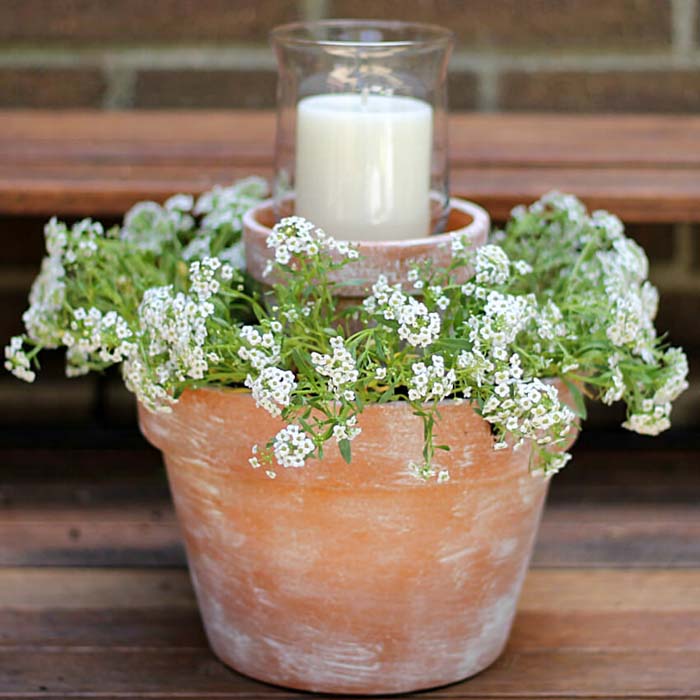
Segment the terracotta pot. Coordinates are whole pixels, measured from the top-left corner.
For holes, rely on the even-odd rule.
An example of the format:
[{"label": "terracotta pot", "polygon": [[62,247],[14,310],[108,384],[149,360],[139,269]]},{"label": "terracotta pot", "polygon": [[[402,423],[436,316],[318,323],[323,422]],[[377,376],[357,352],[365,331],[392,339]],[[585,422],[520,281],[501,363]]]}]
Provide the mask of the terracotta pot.
[{"label": "terracotta pot", "polygon": [[[385,275],[390,283],[405,282],[411,263],[431,259],[436,268],[449,266],[452,257],[451,246],[453,236],[459,236],[473,250],[486,242],[490,228],[490,217],[484,209],[471,202],[455,198],[450,201],[450,207],[444,233],[417,239],[392,241],[360,241],[356,243],[360,257],[358,262],[350,264],[329,277],[340,284],[334,290],[335,296],[349,298],[364,297],[380,274]],[[272,256],[272,251],[267,246],[267,239],[276,221],[273,200],[267,200],[245,213],[243,221],[247,271],[254,279],[265,284],[275,281],[273,276],[264,276],[264,270]],[[456,278],[459,283],[467,280],[473,272],[465,267]],[[293,200],[291,200],[287,214],[293,214]],[[343,287],[342,282],[352,282],[349,286]]]},{"label": "terracotta pot", "polygon": [[403,692],[443,685],[466,678],[494,662],[505,645],[527,567],[547,489],[547,480],[528,472],[529,449],[494,451],[490,428],[467,403],[444,402],[437,427],[436,444],[449,443],[453,450],[437,455],[437,465],[451,470],[449,483],[421,482],[409,474],[409,462],[422,460],[422,424],[404,402],[368,406],[358,420],[363,432],[353,443],[353,462],[348,466],[332,445],[322,461],[311,461],[302,469],[278,469],[274,481],[248,463],[253,445],[263,446],[283,424],[257,407],[248,393],[209,389],[186,392],[171,414],[154,414],[140,407],[140,427],[150,442],[163,451],[197,596],[211,646],[221,660],[248,676],[279,685],[320,692],[374,694]]}]

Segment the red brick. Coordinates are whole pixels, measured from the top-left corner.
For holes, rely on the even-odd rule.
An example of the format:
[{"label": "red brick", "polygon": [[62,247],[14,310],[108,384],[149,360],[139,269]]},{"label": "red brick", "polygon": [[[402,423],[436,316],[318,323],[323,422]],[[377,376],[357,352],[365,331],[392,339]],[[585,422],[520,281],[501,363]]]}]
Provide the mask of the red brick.
[{"label": "red brick", "polygon": [[449,27],[457,34],[459,48],[466,50],[473,48],[524,49],[547,50],[551,48],[576,49],[621,49],[669,46],[671,34],[671,3],[665,0],[469,0],[418,0],[408,3],[403,0],[330,0],[329,16],[363,18],[397,19],[430,22]]},{"label": "red brick", "polygon": [[103,77],[98,69],[68,68],[0,68],[0,108],[60,108],[101,107],[106,85]]},{"label": "red brick", "polygon": [[477,79],[474,74],[457,72],[452,71],[448,75],[449,110],[467,110],[474,109],[476,105],[477,85]]},{"label": "red brick", "polygon": [[601,111],[624,112],[693,113],[700,111],[700,70],[661,70],[638,72],[617,71],[601,72],[561,71],[532,73],[518,72],[507,73],[500,80],[500,107],[506,110],[546,110],[564,112],[590,112]]},{"label": "red brick", "polygon": [[192,41],[227,41],[233,39],[247,41],[265,41],[268,31],[275,25],[298,17],[298,3],[276,0],[128,0],[4,0],[0,5],[0,40],[16,42],[50,41],[57,42],[110,42],[114,43]]},{"label": "red brick", "polygon": [[135,83],[134,106],[140,108],[256,108],[271,107],[275,105],[276,75],[273,71],[197,70],[147,70],[139,73]]}]

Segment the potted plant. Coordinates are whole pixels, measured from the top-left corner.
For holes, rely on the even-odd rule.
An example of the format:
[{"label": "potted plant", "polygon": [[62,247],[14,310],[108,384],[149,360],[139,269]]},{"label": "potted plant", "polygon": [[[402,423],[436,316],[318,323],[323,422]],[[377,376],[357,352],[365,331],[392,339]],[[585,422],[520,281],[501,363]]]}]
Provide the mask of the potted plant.
[{"label": "potted plant", "polygon": [[[657,336],[653,323],[658,295],[647,279],[647,257],[612,214],[587,211],[574,196],[551,193],[527,208],[518,207],[507,225],[486,243],[463,221],[422,254],[402,259],[401,274],[391,279],[360,263],[367,250],[335,239],[296,216],[274,224],[266,219],[265,184],[254,178],[199,196],[176,195],[164,204],[140,203],[111,231],[88,219],[69,227],[51,219],[46,228],[47,253],[24,316],[26,335],[12,339],[5,351],[7,369],[32,382],[41,348],[65,346],[70,376],[121,364],[126,385],[137,395],[142,431],[164,454],[204,623],[214,651],[233,668],[265,681],[314,691],[371,694],[413,690],[452,682],[476,673],[496,658],[506,642],[551,475],[567,464],[569,447],[585,415],[584,398],[627,403],[626,429],[653,435],[668,427],[672,401],[686,388],[686,355]],[[241,237],[245,214],[248,244],[256,251],[255,280],[246,274]]]}]

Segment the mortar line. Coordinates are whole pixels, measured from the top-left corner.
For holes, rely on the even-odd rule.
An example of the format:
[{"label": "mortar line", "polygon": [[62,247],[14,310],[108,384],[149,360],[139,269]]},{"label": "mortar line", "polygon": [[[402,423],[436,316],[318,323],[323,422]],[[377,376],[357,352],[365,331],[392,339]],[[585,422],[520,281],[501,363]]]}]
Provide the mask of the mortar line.
[{"label": "mortar line", "polygon": [[682,59],[692,54],[697,48],[695,41],[695,35],[697,23],[698,0],[672,0],[672,49],[675,57]]},{"label": "mortar line", "polygon": [[107,87],[103,102],[103,108],[108,110],[125,109],[129,108],[133,105],[134,87],[136,79],[136,75],[133,70],[122,68],[107,67],[104,71],[105,77],[107,81]]},{"label": "mortar line", "polygon": [[303,17],[307,21],[315,21],[323,19],[328,16],[329,5],[328,0],[301,0],[301,5]]},{"label": "mortar line", "polygon": [[500,84],[498,72],[493,64],[485,64],[483,68],[477,72],[477,86],[476,105],[478,110],[482,112],[492,112],[497,111],[500,97]]},{"label": "mortar line", "polygon": [[[96,66],[105,65],[110,67],[137,68],[274,68],[275,60],[271,50],[264,45],[215,47],[208,45],[111,48],[93,47],[73,50],[3,47],[0,51],[0,67]],[[683,56],[676,56],[671,52],[590,54],[578,53],[501,54],[463,51],[454,53],[450,62],[451,69],[459,71],[505,70],[546,71],[579,70],[592,72],[612,70],[629,71],[683,68],[700,69],[700,46]]]}]

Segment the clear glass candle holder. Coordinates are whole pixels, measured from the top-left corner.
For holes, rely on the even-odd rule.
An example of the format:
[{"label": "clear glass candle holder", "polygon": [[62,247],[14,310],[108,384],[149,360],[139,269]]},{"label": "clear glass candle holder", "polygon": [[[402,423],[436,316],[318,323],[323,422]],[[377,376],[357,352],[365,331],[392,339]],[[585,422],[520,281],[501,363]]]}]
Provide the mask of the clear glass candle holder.
[{"label": "clear glass candle holder", "polygon": [[331,20],[283,25],[273,30],[271,37],[278,61],[278,115],[274,193],[278,218],[292,209],[335,237],[347,240],[397,240],[423,237],[443,230],[449,203],[447,144],[447,65],[453,42],[451,31],[434,25],[388,21]]}]

